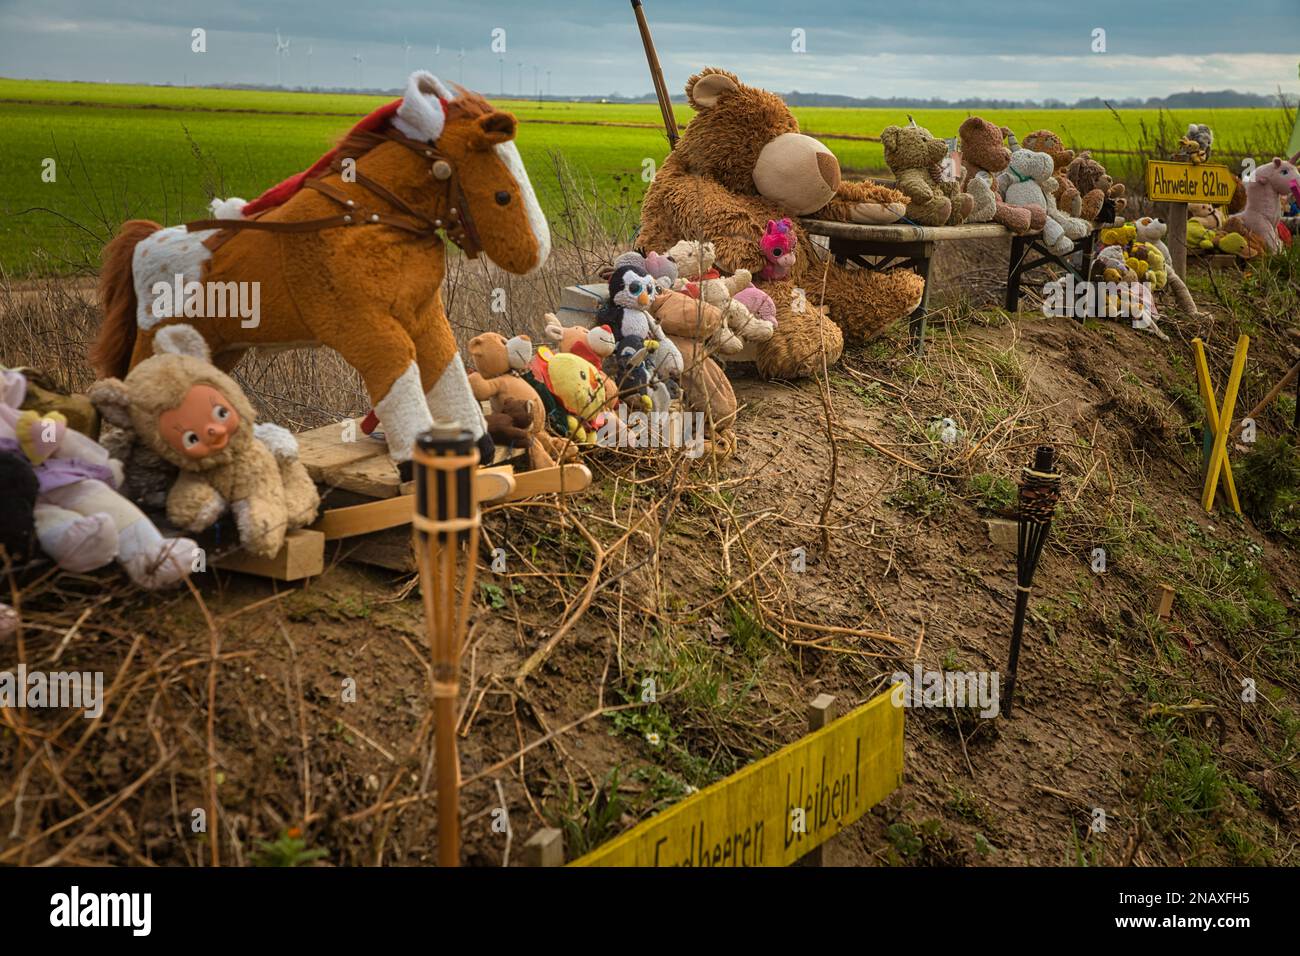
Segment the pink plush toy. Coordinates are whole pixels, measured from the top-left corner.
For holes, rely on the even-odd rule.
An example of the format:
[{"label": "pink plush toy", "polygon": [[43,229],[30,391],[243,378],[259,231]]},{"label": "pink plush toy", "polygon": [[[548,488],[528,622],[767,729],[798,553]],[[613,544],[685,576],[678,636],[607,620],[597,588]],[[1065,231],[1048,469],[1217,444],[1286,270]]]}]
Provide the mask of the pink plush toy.
[{"label": "pink plush toy", "polygon": [[1252,179],[1245,187],[1247,202],[1245,210],[1228,220],[1227,229],[1245,235],[1253,234],[1263,241],[1265,249],[1271,253],[1282,251],[1284,244],[1278,229],[1281,216],[1279,197],[1300,196],[1300,179],[1294,161],[1290,162],[1275,156],[1270,163],[1257,167]]},{"label": "pink plush toy", "polygon": [[744,305],[754,317],[776,328],[777,322],[775,303],[768,294],[756,286],[752,285],[734,294],[733,299]]},{"label": "pink plush toy", "polygon": [[760,273],[761,279],[781,281],[786,279],[796,260],[796,239],[791,221],[788,217],[780,220],[769,220],[764,234],[760,241],[760,248],[767,261]]},{"label": "pink plush toy", "polygon": [[115,489],[122,483],[121,465],[98,443],[67,427],[62,415],[53,411],[45,415],[19,409],[28,387],[25,377],[14,371],[0,371],[0,447],[26,456],[35,471],[39,487],[35,510],[36,535],[43,551],[67,571],[86,572],[117,560],[136,584],[151,589],[176,583],[189,573],[197,545],[187,538],[164,538],[147,516]]}]

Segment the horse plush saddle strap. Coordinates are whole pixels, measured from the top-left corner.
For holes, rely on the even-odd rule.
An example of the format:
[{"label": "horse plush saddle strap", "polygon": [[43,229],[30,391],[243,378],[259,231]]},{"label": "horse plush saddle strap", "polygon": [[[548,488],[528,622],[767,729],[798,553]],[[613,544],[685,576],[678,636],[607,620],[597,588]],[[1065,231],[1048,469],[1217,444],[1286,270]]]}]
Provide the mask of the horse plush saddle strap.
[{"label": "horse plush saddle strap", "polygon": [[[436,232],[438,224],[414,209],[400,197],[358,170],[353,169],[351,173],[358,184],[404,214],[408,218],[382,213],[357,213],[363,222],[388,225],[419,235],[432,235]],[[350,208],[354,209],[354,202],[342,189],[320,180],[310,180],[303,184]],[[341,165],[336,163],[335,168],[341,172]]]},{"label": "horse plush saddle strap", "polygon": [[409,218],[385,213],[365,212],[356,207],[355,202],[344,190],[322,180],[308,180],[303,185],[314,190],[346,207],[348,212],[343,215],[349,225],[353,223],[385,225],[403,230],[419,236],[433,236],[436,232],[435,225],[410,207],[398,197],[354,170],[358,183],[394,207],[408,214]]}]

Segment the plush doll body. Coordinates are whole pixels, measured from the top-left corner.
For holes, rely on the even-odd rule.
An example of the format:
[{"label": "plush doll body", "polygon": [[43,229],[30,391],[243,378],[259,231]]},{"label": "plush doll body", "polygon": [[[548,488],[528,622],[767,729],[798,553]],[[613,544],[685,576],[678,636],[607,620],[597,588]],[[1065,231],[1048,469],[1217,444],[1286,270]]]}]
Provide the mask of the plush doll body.
[{"label": "plush doll body", "polygon": [[605,424],[603,374],[589,362],[571,353],[557,353],[544,346],[539,348],[531,363],[530,371],[535,382],[554,398],[562,412],[562,422],[553,422],[565,436],[580,444],[594,444],[599,431]]},{"label": "plush doll body", "polygon": [[959,128],[963,164],[966,169],[964,189],[973,195],[979,212],[973,221],[992,221],[1017,234],[1026,234],[1042,231],[1046,216],[1046,206],[1022,208],[1006,202],[998,185],[998,177],[1009,167],[1012,152],[1002,143],[1009,131],[1004,127],[999,127],[979,117],[969,117]]},{"label": "plush doll body", "polygon": [[1279,236],[1278,227],[1281,217],[1280,198],[1291,196],[1300,197],[1300,176],[1294,163],[1275,156],[1271,162],[1257,167],[1251,181],[1245,185],[1246,203],[1244,210],[1228,220],[1227,228],[1248,237],[1253,236],[1261,240],[1266,251],[1271,253],[1281,251],[1284,245]]},{"label": "plush doll body", "polygon": [[[590,362],[595,367],[603,370],[609,357],[615,354],[617,343],[612,328],[608,325],[600,325],[590,329],[580,326],[563,326],[554,314],[548,312],[544,317],[544,333],[558,351],[576,354]],[[605,383],[609,409],[617,407],[620,399],[619,388],[615,380],[607,377]]]},{"label": "plush doll body", "polygon": [[974,208],[975,199],[962,191],[960,184],[943,180],[942,165],[948,153],[947,144],[931,135],[929,131],[914,124],[904,127],[890,126],[883,130],[881,136],[886,161],[896,178],[898,188],[909,196],[906,217],[921,225],[954,225],[965,221]]},{"label": "plush doll body", "polygon": [[[688,80],[687,99],[696,114],[659,168],[643,202],[640,241],[645,248],[664,250],[682,238],[713,241],[721,270],[759,272],[767,262],[759,246],[768,221],[791,218],[797,238],[798,258],[788,280],[767,282],[764,289],[775,302],[778,324],[774,337],[757,347],[756,367],[763,376],[796,377],[812,374],[841,356],[844,332],[859,340],[871,339],[918,307],[925,286],[920,277],[904,269],[882,274],[831,263],[829,252],[811,242],[796,217],[870,223],[894,222],[904,213],[906,197],[899,191],[873,184],[842,181],[838,162],[826,146],[803,134],[788,107],[775,94],[743,84],[733,73],[710,67]],[[823,288],[832,323],[820,308]]]},{"label": "plush doll body", "polygon": [[[1086,236],[1091,228],[1088,222],[1070,215],[1059,206],[1057,200],[1057,193],[1060,188],[1057,172],[1057,159],[1050,153],[1044,153],[1026,145],[1025,150],[1047,156],[1052,160],[1052,171],[1047,177],[1034,176],[1044,196],[1048,219],[1056,222],[1065,236],[1073,242]],[[1018,177],[1015,168],[1015,152],[1021,148],[1013,135],[1008,137],[1009,144],[1013,151],[1013,164],[999,179],[1000,183],[1011,181],[1011,177]],[[1059,141],[1052,133],[1050,137],[1059,152]],[[1040,137],[1048,131],[1039,131]]]},{"label": "plush doll body", "polygon": [[145,514],[115,489],[121,482],[121,467],[100,444],[68,427],[57,411],[44,416],[34,411],[18,411],[27,384],[21,375],[8,372],[3,373],[3,395],[0,399],[0,449],[23,455],[33,469],[40,490],[34,506],[35,535],[45,553],[67,571],[84,572],[102,567],[116,559],[136,584],[152,589],[176,583],[189,572],[197,545],[187,538],[165,539]]},{"label": "plush doll body", "polygon": [[[1064,216],[1091,219],[1081,215],[1081,194],[1068,176],[1067,171],[1069,165],[1075,158],[1074,151],[1065,148],[1059,136],[1050,130],[1040,129],[1025,135],[1023,142],[1024,147],[1033,151],[1046,153],[1053,158],[1054,168],[1053,177],[1057,186],[1053,195],[1058,209]],[[1082,238],[1082,235],[1071,235],[1072,239]]]},{"label": "plush doll body", "polygon": [[1116,213],[1122,212],[1126,205],[1125,186],[1121,183],[1115,183],[1102,164],[1095,160],[1088,151],[1082,151],[1071,160],[1066,169],[1067,178],[1080,195],[1079,217],[1090,222],[1097,222],[1105,201],[1111,198]]},{"label": "plush doll body", "polygon": [[179,471],[166,500],[168,520],[185,530],[200,531],[212,526],[227,510],[233,515],[242,547],[253,555],[272,557],[280,550],[287,532],[313,522],[320,500],[314,484],[297,456],[297,443],[292,434],[274,424],[257,424],[253,407],[237,384],[211,364],[206,341],[187,325],[173,325],[155,335],[155,354],[136,366],[124,380],[102,379],[89,392],[105,419],[129,431]]},{"label": "plush doll body", "polygon": [[656,318],[666,333],[671,337],[683,354],[684,368],[682,379],[683,406],[687,411],[704,412],[715,432],[731,428],[737,410],[737,403],[733,388],[723,371],[710,356],[708,344],[718,329],[725,326],[721,310],[703,301],[675,292],[667,292],[657,298],[652,307]]},{"label": "plush doll body", "polygon": [[566,453],[563,444],[547,432],[547,407],[538,392],[523,375],[532,376],[528,370],[532,360],[531,342],[521,335],[509,341],[496,332],[482,333],[469,342],[469,351],[474,369],[468,376],[475,399],[490,402],[493,414],[503,414],[510,403],[521,403],[530,409],[531,421],[529,429],[532,440],[529,449],[530,464],[533,469],[552,467]]},{"label": "plush doll body", "polygon": [[746,301],[755,301],[754,297],[742,297],[741,293],[753,288],[751,271],[744,269],[738,270],[735,275],[725,277],[715,268],[716,252],[714,243],[681,240],[670,249],[668,254],[677,264],[681,276],[672,288],[696,298],[700,298],[721,310],[728,328],[744,341],[759,343],[771,340],[776,323],[760,320],[746,305]]},{"label": "plush doll body", "polygon": [[1050,181],[1053,165],[1051,156],[1024,149],[1017,149],[1012,152],[1010,163],[1005,171],[999,174],[997,182],[1007,204],[1029,210],[1041,210],[1045,217],[1042,229],[1044,243],[1050,251],[1058,255],[1064,255],[1073,250],[1074,245],[1056,218],[1051,215],[1045,185]]}]

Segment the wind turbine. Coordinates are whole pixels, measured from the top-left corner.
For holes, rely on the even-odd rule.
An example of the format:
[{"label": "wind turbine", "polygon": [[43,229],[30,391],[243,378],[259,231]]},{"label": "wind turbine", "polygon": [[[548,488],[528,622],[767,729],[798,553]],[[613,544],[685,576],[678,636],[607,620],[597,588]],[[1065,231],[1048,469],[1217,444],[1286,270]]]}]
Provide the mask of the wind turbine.
[{"label": "wind turbine", "polygon": [[362,78],[363,74],[363,59],[362,55],[359,51],[352,56],[352,58],[357,65],[357,84],[358,90],[362,89],[363,82]]},{"label": "wind turbine", "polygon": [[412,47],[404,36],[403,47],[403,51],[404,55],[403,60],[403,79],[409,75],[409,54],[412,49]]},{"label": "wind turbine", "polygon": [[458,84],[463,86],[463,66],[465,53],[464,48],[461,48],[458,55],[459,69]]},{"label": "wind turbine", "polygon": [[283,56],[288,55],[290,44],[289,39],[282,39],[280,33],[277,28],[276,33],[277,78],[277,85],[282,87],[282,64]]},{"label": "wind turbine", "polygon": [[306,52],[307,71],[306,80],[306,84],[308,88],[311,88],[311,60],[313,52],[313,48],[310,43]]}]

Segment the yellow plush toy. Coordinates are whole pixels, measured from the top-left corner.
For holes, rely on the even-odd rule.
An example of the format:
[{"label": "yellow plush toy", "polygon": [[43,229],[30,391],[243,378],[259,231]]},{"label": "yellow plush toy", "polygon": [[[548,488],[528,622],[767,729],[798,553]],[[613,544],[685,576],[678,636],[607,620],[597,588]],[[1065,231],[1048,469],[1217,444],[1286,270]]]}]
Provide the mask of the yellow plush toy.
[{"label": "yellow plush toy", "polygon": [[531,363],[530,370],[535,380],[547,389],[560,405],[564,415],[563,432],[580,444],[593,444],[597,433],[605,423],[604,407],[606,399],[603,376],[589,361],[573,353],[555,352],[544,346],[539,348]]},{"label": "yellow plush toy", "polygon": [[1099,238],[1102,246],[1115,245],[1126,246],[1136,239],[1136,227],[1131,223],[1122,223],[1101,230]]}]

